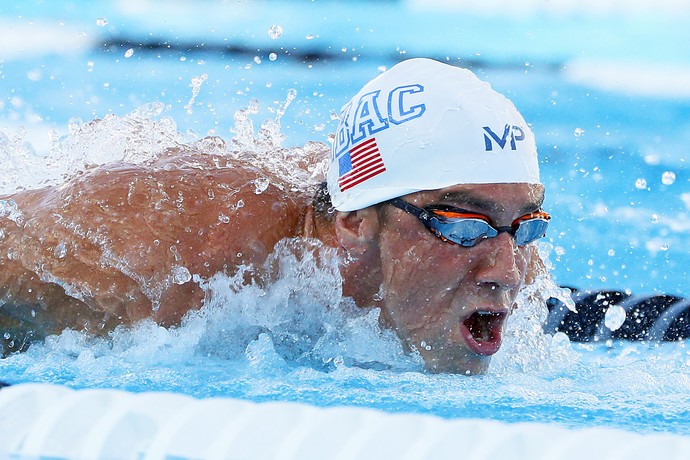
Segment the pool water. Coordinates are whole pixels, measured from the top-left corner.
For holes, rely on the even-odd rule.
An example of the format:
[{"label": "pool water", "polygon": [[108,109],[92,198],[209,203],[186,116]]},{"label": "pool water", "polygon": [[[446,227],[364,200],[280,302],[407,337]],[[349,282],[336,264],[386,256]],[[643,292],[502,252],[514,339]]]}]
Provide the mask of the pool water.
[{"label": "pool water", "polygon": [[[414,1],[358,3],[356,10],[341,2],[179,2],[163,7],[157,2],[62,2],[59,6],[37,2],[5,2],[0,8],[0,22],[6,29],[0,48],[0,193],[58,183],[85,166],[121,160],[140,161],[173,144],[192,144],[204,136],[239,137],[245,147],[263,152],[247,134],[269,119],[273,142],[299,147],[310,141],[327,142],[341,107],[366,81],[404,57],[426,55],[466,65],[514,101],[535,132],[540,151],[547,210],[554,216],[548,237],[539,247],[552,264],[553,283],[585,289],[614,288],[638,294],[661,292],[686,297],[690,247],[690,177],[686,161],[690,139],[690,60],[686,22],[690,11],[678,2],[663,2],[653,10],[609,11],[594,1],[552,12],[537,2],[523,2],[527,11],[456,9],[438,0],[426,8]],[[219,275],[206,283],[211,296],[201,312],[190,315],[179,328],[165,329],[150,323],[114,331],[108,339],[95,339],[69,331],[0,361],[0,379],[12,382],[54,382],[77,388],[104,387],[135,391],[168,390],[195,396],[225,396],[260,401],[298,401],[323,406],[367,406],[394,412],[432,413],[443,417],[552,422],[566,426],[608,426],[641,432],[660,431],[689,434],[690,358],[685,342],[572,344],[561,334],[546,336],[538,329],[546,307],[525,297],[510,325],[510,334],[485,377],[423,374],[418,357],[402,355],[400,342],[389,332],[378,329],[376,312],[358,312],[339,294],[341,281],[334,266],[287,241],[277,252],[284,262],[275,284],[235,288],[237,279]]]}]

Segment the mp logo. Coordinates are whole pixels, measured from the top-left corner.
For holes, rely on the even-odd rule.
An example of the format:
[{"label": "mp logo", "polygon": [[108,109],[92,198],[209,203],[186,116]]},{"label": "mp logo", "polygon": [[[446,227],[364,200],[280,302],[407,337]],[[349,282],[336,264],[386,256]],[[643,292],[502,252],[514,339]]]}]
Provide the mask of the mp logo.
[{"label": "mp logo", "polygon": [[488,126],[483,127],[484,132],[485,150],[488,151],[492,151],[494,143],[498,145],[502,150],[509,143],[511,150],[516,150],[517,146],[516,142],[521,141],[525,139],[525,132],[521,127],[514,125],[506,124],[502,134],[500,137]]}]

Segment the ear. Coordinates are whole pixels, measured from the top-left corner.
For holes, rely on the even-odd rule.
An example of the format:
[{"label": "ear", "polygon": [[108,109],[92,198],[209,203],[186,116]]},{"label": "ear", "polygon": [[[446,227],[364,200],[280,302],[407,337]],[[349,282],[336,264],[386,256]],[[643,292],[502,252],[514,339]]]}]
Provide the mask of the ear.
[{"label": "ear", "polygon": [[361,256],[371,246],[376,243],[379,232],[380,224],[378,214],[375,207],[369,207],[361,210],[348,212],[337,212],[335,219],[335,231],[338,244],[350,254],[354,256]]}]

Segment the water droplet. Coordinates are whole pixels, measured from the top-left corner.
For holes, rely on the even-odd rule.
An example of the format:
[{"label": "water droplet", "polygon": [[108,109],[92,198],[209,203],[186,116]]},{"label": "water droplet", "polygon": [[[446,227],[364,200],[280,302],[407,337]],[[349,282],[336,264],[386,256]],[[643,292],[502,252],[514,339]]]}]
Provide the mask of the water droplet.
[{"label": "water droplet", "polygon": [[245,207],[244,206],[244,202],[241,198],[236,204],[236,207],[237,209]]},{"label": "water droplet", "polygon": [[247,112],[251,114],[258,114],[259,112],[260,104],[258,100],[256,99],[251,99],[247,107]]},{"label": "water droplet", "polygon": [[101,17],[99,17],[96,21],[97,26],[102,27],[106,26],[108,23],[108,22],[105,18]]},{"label": "water droplet", "polygon": [[641,190],[646,188],[647,187],[647,183],[645,179],[643,178],[638,178],[635,183],[635,186],[636,188]]},{"label": "water droplet", "polygon": [[54,252],[54,256],[57,258],[61,259],[65,257],[67,253],[67,248],[65,242],[61,242],[55,247]]},{"label": "water droplet", "polygon": [[670,171],[667,171],[663,173],[662,178],[662,183],[665,185],[670,185],[674,183],[676,179],[676,176],[674,172]]},{"label": "water droplet", "polygon": [[665,242],[661,244],[659,249],[662,251],[668,251],[669,249],[669,243]]},{"label": "water droplet", "polygon": [[257,178],[253,181],[255,186],[255,192],[256,194],[260,194],[264,192],[268,187],[270,183],[269,179],[265,177],[261,177]]},{"label": "water droplet", "polygon": [[283,33],[282,26],[278,25],[273,25],[269,28],[268,33],[270,38],[273,39],[278,39],[282,34]]},{"label": "water droplet", "polygon": [[654,224],[657,224],[659,221],[659,216],[656,214],[652,214],[651,218],[651,222]]},{"label": "water droplet", "polygon": [[574,135],[577,137],[579,137],[583,135],[585,131],[584,130],[580,128],[576,128],[574,131]]},{"label": "water droplet", "polygon": [[379,288],[378,292],[373,295],[373,299],[375,302],[379,302],[385,299],[385,292],[384,287],[382,284]]},{"label": "water droplet", "polygon": [[5,332],[3,335],[3,336],[5,340],[9,340],[11,337],[10,333],[9,332]]},{"label": "water droplet", "polygon": [[186,283],[190,281],[192,277],[191,274],[187,268],[182,266],[174,267],[172,271],[173,282],[176,284],[181,285]]},{"label": "water droplet", "polygon": [[261,64],[262,62],[261,58],[259,56],[255,56],[254,58],[254,62],[257,64]]},{"label": "water droplet", "polygon": [[551,346],[555,349],[564,349],[568,347],[570,343],[569,337],[565,333],[561,332],[556,332],[553,336],[551,340]]},{"label": "water droplet", "polygon": [[220,222],[226,224],[230,222],[230,218],[226,215],[221,213],[220,215],[219,213],[218,219]]},{"label": "water droplet", "polygon": [[24,218],[23,214],[19,208],[14,200],[10,198],[9,200],[0,200],[0,217],[4,217],[12,221],[21,226],[24,222]]},{"label": "water droplet", "polygon": [[273,52],[269,54],[269,60],[271,61],[275,61],[277,58],[277,54]]},{"label": "water droplet", "polygon": [[83,122],[81,118],[77,117],[74,117],[69,119],[67,125],[69,134],[74,134],[80,129],[83,124]]},{"label": "water droplet", "polygon": [[616,305],[611,305],[607,310],[605,314],[605,325],[609,330],[614,331],[618,330],[622,326],[625,321],[626,317],[626,313],[622,306]]},{"label": "water droplet", "polygon": [[613,249],[609,249],[608,252],[608,256],[614,256],[615,254],[615,250]]},{"label": "water droplet", "polygon": [[314,37],[314,35],[310,34],[309,34],[304,37],[308,40],[312,40]]},{"label": "water droplet", "polygon": [[130,58],[134,53],[134,52],[133,48],[129,48],[124,54],[125,59],[126,58]]}]

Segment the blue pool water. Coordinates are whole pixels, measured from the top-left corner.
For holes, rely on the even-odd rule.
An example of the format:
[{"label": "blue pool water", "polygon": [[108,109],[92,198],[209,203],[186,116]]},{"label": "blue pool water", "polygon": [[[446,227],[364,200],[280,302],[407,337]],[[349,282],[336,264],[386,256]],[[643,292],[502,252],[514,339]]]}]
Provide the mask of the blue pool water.
[{"label": "blue pool water", "polygon": [[[512,100],[533,128],[538,141],[547,196],[546,207],[555,218],[542,250],[550,255],[555,283],[586,289],[615,288],[641,294],[661,292],[690,297],[686,283],[690,253],[690,174],[686,161],[690,139],[690,63],[687,25],[690,11],[679,2],[663,2],[652,10],[607,11],[598,1],[553,12],[538,2],[523,2],[527,11],[455,9],[438,0],[433,8],[416,1],[357,3],[357,9],[343,2],[119,2],[62,2],[58,5],[16,1],[0,5],[0,130],[0,193],[55,182],[86,164],[119,160],[124,148],[133,157],[147,156],[156,148],[176,142],[190,143],[210,133],[229,139],[236,135],[235,112],[258,102],[258,109],[249,115],[256,131],[265,119],[275,120],[295,90],[296,96],[279,119],[284,146],[301,146],[310,141],[327,142],[341,105],[366,81],[404,57],[424,55],[465,64]],[[274,286],[231,291],[227,276],[209,282],[216,299],[178,328],[167,330],[151,324],[116,331],[109,340],[94,340],[70,331],[0,362],[0,378],[12,382],[55,382],[77,387],[113,387],[134,391],[169,390],[196,396],[227,396],[255,400],[291,400],[323,405],[369,406],[395,412],[433,413],[444,417],[553,422],[568,426],[613,426],[641,432],[664,431],[689,434],[690,358],[684,342],[655,345],[626,343],[579,345],[540,333],[535,318],[544,313],[537,305],[512,320],[512,335],[485,377],[420,374],[416,358],[401,356],[398,340],[376,327],[376,317],[342,315],[351,306],[337,295],[340,282],[331,267],[318,265],[308,255],[294,260]],[[84,122],[107,117],[91,134],[79,129]],[[259,324],[269,330],[256,341],[246,340]],[[273,39],[268,29],[279,24],[283,32]],[[310,286],[294,293],[308,278]]]}]

